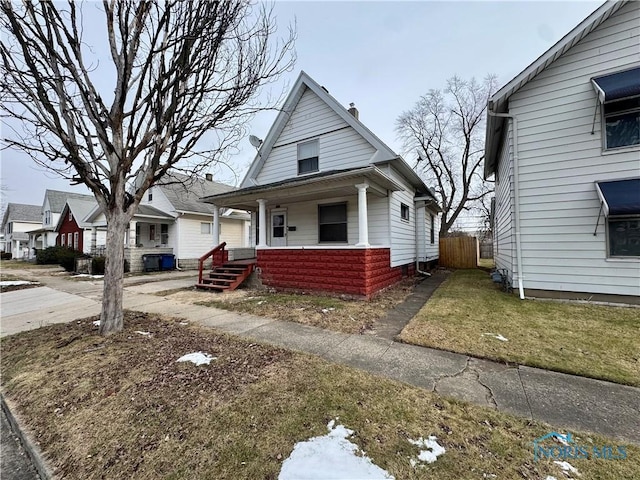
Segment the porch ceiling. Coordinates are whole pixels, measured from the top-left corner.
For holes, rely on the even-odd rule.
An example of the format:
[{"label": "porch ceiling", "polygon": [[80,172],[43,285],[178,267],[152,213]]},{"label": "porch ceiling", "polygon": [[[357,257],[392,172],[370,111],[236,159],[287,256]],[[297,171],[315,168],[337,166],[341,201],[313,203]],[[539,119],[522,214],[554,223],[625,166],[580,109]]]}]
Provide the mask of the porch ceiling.
[{"label": "porch ceiling", "polygon": [[394,191],[403,190],[400,185],[374,166],[335,172],[329,172],[260,186],[250,187],[218,195],[203,198],[202,201],[215,204],[221,207],[228,207],[246,210],[257,210],[257,199],[265,199],[268,205],[280,203],[292,203],[315,200],[326,198],[357,195],[358,191],[355,185],[367,182],[370,186],[366,192],[381,197],[386,196],[389,190]]}]

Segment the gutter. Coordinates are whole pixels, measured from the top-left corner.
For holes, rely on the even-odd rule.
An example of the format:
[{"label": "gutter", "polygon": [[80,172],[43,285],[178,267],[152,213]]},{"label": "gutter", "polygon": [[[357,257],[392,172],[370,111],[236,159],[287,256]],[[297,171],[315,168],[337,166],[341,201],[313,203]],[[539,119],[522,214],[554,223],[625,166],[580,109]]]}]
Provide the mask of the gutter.
[{"label": "gutter", "polygon": [[516,115],[505,113],[496,113],[489,109],[487,115],[502,118],[506,118],[511,119],[513,134],[513,170],[514,200],[515,204],[514,213],[515,219],[516,253],[518,277],[517,279],[519,295],[521,300],[525,299],[523,283],[522,251],[521,244],[520,219],[520,204],[519,181],[519,167],[518,144],[518,123]]}]

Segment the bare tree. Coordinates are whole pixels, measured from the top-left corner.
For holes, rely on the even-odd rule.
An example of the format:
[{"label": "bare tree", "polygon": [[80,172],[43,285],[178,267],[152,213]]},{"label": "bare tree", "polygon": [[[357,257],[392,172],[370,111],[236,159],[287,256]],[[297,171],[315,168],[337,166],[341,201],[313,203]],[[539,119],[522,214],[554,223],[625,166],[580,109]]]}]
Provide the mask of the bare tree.
[{"label": "bare tree", "polygon": [[417,159],[414,167],[429,186],[433,187],[443,209],[440,236],[445,237],[463,211],[474,210],[481,206],[481,200],[493,192],[493,185],[484,181],[483,176],[485,113],[489,97],[496,89],[496,76],[488,75],[481,84],[474,79],[465,81],[455,76],[449,79],[445,90],[431,90],[419,99],[412,109],[402,113],[396,124],[396,130],[408,152],[417,152]]},{"label": "bare tree", "polygon": [[[160,180],[172,168],[179,167],[196,173],[223,159],[226,151],[242,136],[245,123],[259,108],[256,99],[261,87],[292,67],[294,34],[292,30],[284,39],[274,39],[275,25],[271,10],[247,0],[213,1],[149,0],[104,0],[102,5],[90,2],[63,3],[0,0],[1,24],[7,33],[1,42],[3,114],[12,128],[6,145],[25,151],[38,163],[77,183],[84,183],[92,192],[107,218],[106,263],[100,330],[103,335],[123,329],[122,289],[125,230],[146,190]],[[86,37],[101,38],[91,46]]]}]

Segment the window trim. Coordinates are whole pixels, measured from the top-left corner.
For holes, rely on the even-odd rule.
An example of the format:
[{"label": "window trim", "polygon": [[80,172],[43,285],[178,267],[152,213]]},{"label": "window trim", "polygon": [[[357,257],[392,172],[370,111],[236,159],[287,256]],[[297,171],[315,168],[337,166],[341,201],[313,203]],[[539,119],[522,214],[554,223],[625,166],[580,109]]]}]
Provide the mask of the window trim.
[{"label": "window trim", "polygon": [[[348,202],[335,202],[333,203],[328,203],[318,204],[317,208],[318,244],[348,244]],[[324,207],[331,207],[334,206],[344,206],[345,212],[345,222],[334,222],[321,224],[320,221],[320,209]],[[345,227],[345,240],[321,240],[321,225],[333,225],[342,224],[344,223]]]},{"label": "window trim", "polygon": [[640,259],[640,255],[614,255],[611,253],[610,234],[610,221],[617,221],[632,220],[640,222],[640,215],[618,215],[614,216],[609,216],[605,217],[605,254],[606,254],[605,258],[608,260],[619,260],[626,259],[635,260]]},{"label": "window trim", "polygon": [[[410,210],[409,205],[406,204],[402,202],[400,204],[400,217],[402,221],[406,222],[410,222]],[[405,213],[406,211],[406,215],[405,217]]]},{"label": "window trim", "polygon": [[603,154],[609,154],[627,151],[640,150],[640,143],[615,147],[607,147],[607,136],[606,121],[608,117],[626,114],[627,113],[637,112],[640,117],[640,106],[626,110],[608,114],[604,111],[607,105],[611,105],[621,101],[631,99],[636,97],[629,97],[625,99],[621,99],[603,103],[599,102],[601,113],[600,112],[601,130],[601,146]]},{"label": "window trim", "polygon": [[74,250],[78,250],[79,244],[79,231],[78,233],[77,231],[73,233],[73,246]]},{"label": "window trim", "polygon": [[[319,165],[319,139],[314,139],[298,143],[297,146],[297,175],[300,176],[312,174],[320,172]],[[317,155],[314,157],[309,157],[301,158],[300,153],[300,147],[310,144],[316,144]],[[300,170],[300,165],[302,161],[308,160],[312,160],[315,159],[316,165],[316,169],[302,172]]]},{"label": "window trim", "polygon": [[[210,222],[200,222],[200,234],[203,235],[211,235],[212,233],[212,223]],[[206,225],[208,227],[207,232],[203,231],[203,226],[205,226]]]},{"label": "window trim", "polygon": [[67,234],[67,245],[70,249],[72,246],[72,233],[70,232],[68,233]]}]

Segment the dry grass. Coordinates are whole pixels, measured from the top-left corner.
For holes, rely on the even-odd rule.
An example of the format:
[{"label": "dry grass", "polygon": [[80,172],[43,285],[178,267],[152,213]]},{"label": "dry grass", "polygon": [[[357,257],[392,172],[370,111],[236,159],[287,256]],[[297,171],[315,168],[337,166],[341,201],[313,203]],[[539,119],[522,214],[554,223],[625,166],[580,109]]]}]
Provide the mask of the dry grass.
[{"label": "dry grass", "polygon": [[351,299],[347,297],[339,297],[300,293],[285,293],[262,290],[244,289],[222,294],[198,291],[158,292],[163,296],[179,301],[246,313],[309,325],[345,333],[362,333],[375,331],[376,321],[401,302],[411,293],[415,284],[415,279],[407,279],[381,292],[370,300]]},{"label": "dry grass", "polygon": [[[275,479],[296,442],[326,433],[326,423],[337,416],[344,425],[356,431],[352,440],[377,464],[399,479],[424,479],[515,478],[541,479],[550,474],[563,479],[559,467],[548,461],[534,462],[531,441],[549,431],[551,427],[471,405],[445,400],[423,390],[330,363],[311,356],[245,342],[202,328],[182,325],[176,321],[128,314],[125,332],[106,338],[98,336],[89,319],[75,323],[55,325],[2,339],[2,387],[27,422],[60,478],[89,480],[107,478],[159,479]],[[640,470],[640,448],[628,447],[626,461],[572,460],[584,479],[633,479]],[[409,458],[419,451],[406,440],[434,434],[448,451],[434,463],[421,468],[410,467]],[[219,357],[208,366],[175,363],[179,356],[200,349]],[[577,434],[580,444],[615,445],[621,443],[593,435]],[[139,335],[136,330],[153,332],[151,337]]]},{"label": "dry grass", "polygon": [[[501,361],[511,362],[632,385],[640,386],[640,309],[596,305],[529,300],[521,301],[516,296],[504,293],[492,283],[487,273],[479,270],[459,270],[452,274],[402,332],[399,338],[408,343],[438,348]],[[507,338],[506,342],[497,340],[485,333],[499,334]]]}]

